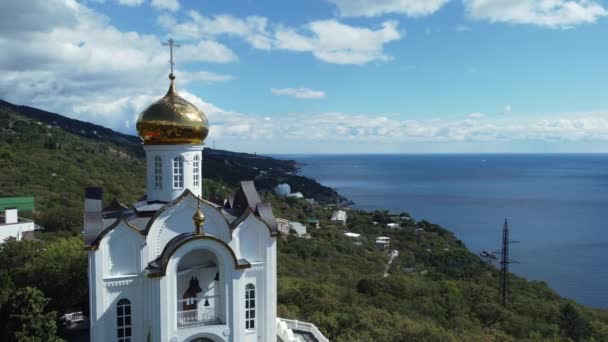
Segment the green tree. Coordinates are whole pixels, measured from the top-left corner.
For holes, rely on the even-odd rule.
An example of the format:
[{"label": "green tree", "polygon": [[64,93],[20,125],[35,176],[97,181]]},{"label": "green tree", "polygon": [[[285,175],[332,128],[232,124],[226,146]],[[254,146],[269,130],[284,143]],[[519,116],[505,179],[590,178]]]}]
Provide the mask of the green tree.
[{"label": "green tree", "polygon": [[56,335],[55,312],[45,312],[45,308],[49,300],[45,298],[43,293],[36,288],[26,287],[16,291],[14,295],[8,302],[8,310],[7,335],[5,340],[13,342],[49,342],[62,341]]},{"label": "green tree", "polygon": [[560,323],[559,321],[560,330],[563,335],[572,339],[575,341],[583,341],[587,331],[587,325],[585,321],[576,307],[569,303],[568,303],[561,307],[560,314]]}]

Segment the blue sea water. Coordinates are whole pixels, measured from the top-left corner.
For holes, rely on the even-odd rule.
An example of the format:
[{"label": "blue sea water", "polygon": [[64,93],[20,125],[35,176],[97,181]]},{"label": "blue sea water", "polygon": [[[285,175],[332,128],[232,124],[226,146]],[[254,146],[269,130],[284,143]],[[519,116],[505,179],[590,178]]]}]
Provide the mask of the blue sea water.
[{"label": "blue sea water", "polygon": [[500,249],[502,224],[505,218],[509,218],[512,239],[522,241],[511,246],[511,258],[521,262],[510,266],[512,271],[529,279],[545,281],[560,294],[590,306],[608,308],[608,155],[495,155],[300,155],[282,156],[302,163],[301,174],[336,189],[355,203],[355,207],[365,209],[387,209],[393,212],[407,211],[418,220],[423,218],[439,224],[452,231],[474,252]]}]

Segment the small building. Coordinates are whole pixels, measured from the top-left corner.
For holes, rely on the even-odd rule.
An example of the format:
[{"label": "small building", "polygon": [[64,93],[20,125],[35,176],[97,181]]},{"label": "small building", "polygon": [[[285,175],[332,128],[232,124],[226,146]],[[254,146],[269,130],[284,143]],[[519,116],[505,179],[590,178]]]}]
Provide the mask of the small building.
[{"label": "small building", "polygon": [[280,183],[282,184],[278,184],[274,189],[274,193],[279,196],[286,196],[290,194],[291,192],[291,188],[289,184],[287,183]]},{"label": "small building", "polygon": [[344,234],[345,236],[357,239],[360,238],[361,234],[349,232],[345,232]]},{"label": "small building", "polygon": [[321,228],[320,223],[320,221],[316,219],[309,219],[308,218],[307,223],[315,227],[315,229],[319,229]]},{"label": "small building", "polygon": [[347,220],[347,213],[343,210],[337,210],[332,213],[331,220],[332,222],[340,224],[345,225]]},{"label": "small building", "polygon": [[291,193],[287,195],[285,196],[287,197],[289,197],[302,198],[303,200],[304,196],[301,192],[297,192],[295,193]]},{"label": "small building", "polygon": [[291,221],[291,232],[295,233],[296,236],[301,237],[306,237],[307,235],[306,230],[306,226],[298,222]]},{"label": "small building", "polygon": [[299,237],[307,237],[306,226],[301,223],[280,218],[277,218],[277,228],[281,234],[286,236],[291,234],[295,235]]},{"label": "small building", "polygon": [[19,217],[19,210],[33,210],[34,205],[34,201],[33,197],[12,197],[10,198],[4,198],[0,199],[0,210],[4,210],[4,215],[0,215],[0,243],[4,242],[7,238],[14,238],[19,241],[23,239],[32,239],[36,227],[33,220],[23,218]]},{"label": "small building", "polygon": [[376,247],[380,250],[385,251],[389,249],[390,245],[390,237],[380,236],[376,238]]},{"label": "small building", "polygon": [[386,225],[387,227],[392,229],[396,229],[400,228],[400,224],[396,223],[387,223]]}]

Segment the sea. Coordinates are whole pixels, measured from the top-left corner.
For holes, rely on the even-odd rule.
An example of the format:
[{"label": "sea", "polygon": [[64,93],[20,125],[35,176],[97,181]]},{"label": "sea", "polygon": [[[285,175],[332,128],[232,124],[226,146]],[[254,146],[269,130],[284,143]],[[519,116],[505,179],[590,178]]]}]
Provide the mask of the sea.
[{"label": "sea", "polygon": [[518,262],[510,265],[511,271],[530,280],[544,281],[561,295],[591,307],[608,308],[608,154],[489,154],[424,155],[283,155],[277,157],[293,159],[301,164],[300,174],[314,179],[334,189],[354,202],[354,207],[368,210],[385,209],[395,213],[408,212],[417,220],[425,219],[451,230],[473,252],[500,250],[504,220],[509,220],[511,240],[519,242],[510,245],[510,258]]}]

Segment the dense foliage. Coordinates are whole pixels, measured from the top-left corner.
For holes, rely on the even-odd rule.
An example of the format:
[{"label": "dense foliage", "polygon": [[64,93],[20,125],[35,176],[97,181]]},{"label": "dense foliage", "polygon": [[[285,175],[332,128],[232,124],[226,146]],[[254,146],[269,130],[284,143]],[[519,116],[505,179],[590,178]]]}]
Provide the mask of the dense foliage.
[{"label": "dense foliage", "polygon": [[[449,231],[426,221],[414,222],[406,212],[395,216],[383,211],[369,212],[350,210],[347,226],[334,225],[329,219],[334,208],[294,198],[281,198],[266,192],[263,196],[272,203],[276,216],[306,223],[310,219],[320,220],[321,229],[315,229],[308,224],[311,238],[281,237],[278,244],[279,282],[279,314],[283,317],[313,322],[333,341],[608,341],[608,312],[584,307],[561,297],[541,282],[533,282],[511,275],[512,290],[508,307],[499,306],[497,296],[498,275],[496,269],[473,254]],[[144,166],[140,155],[133,153],[132,148],[112,139],[102,140],[68,132],[65,128],[48,125],[0,106],[0,163],[4,168],[0,175],[0,196],[36,195],[36,221],[46,228],[44,234],[37,233],[39,241],[8,241],[0,245],[0,339],[10,341],[51,341],[55,339],[55,320],[60,313],[72,310],[88,310],[86,254],[79,233],[81,229],[83,188],[90,185],[103,186],[106,202],[116,197],[127,204],[137,200],[144,192]],[[270,189],[279,181],[288,181],[295,190],[330,204],[340,200],[333,192],[313,181],[290,174],[295,170],[285,162],[262,157],[225,153],[205,156],[205,197],[221,198],[233,190],[240,179],[255,178],[259,188]],[[375,236],[391,237],[391,248],[400,252],[389,269],[389,277],[383,277],[389,256],[375,247]],[[362,237],[357,240],[344,236],[345,230],[360,233]],[[386,228],[388,222],[401,222],[402,229]]]}]

